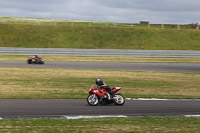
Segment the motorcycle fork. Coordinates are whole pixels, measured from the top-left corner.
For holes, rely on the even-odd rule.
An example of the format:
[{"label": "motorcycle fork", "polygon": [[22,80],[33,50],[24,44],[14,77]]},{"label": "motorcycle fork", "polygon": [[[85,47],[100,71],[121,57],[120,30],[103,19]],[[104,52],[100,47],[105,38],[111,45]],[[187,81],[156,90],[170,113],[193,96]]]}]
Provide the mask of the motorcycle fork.
[{"label": "motorcycle fork", "polygon": [[97,97],[95,93],[92,99],[93,100],[95,100],[95,97]]}]

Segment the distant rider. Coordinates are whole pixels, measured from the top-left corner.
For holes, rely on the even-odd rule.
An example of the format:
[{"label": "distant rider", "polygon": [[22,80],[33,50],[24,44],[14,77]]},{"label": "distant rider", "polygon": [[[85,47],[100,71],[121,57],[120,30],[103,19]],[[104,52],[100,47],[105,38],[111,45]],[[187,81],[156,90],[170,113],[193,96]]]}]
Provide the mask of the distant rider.
[{"label": "distant rider", "polygon": [[37,55],[33,55],[35,56],[33,56],[31,57],[35,59],[39,59],[41,58]]},{"label": "distant rider", "polygon": [[97,78],[96,81],[97,88],[105,88],[109,93],[113,98],[115,94],[112,90],[109,85],[108,85],[103,81],[99,78]]}]

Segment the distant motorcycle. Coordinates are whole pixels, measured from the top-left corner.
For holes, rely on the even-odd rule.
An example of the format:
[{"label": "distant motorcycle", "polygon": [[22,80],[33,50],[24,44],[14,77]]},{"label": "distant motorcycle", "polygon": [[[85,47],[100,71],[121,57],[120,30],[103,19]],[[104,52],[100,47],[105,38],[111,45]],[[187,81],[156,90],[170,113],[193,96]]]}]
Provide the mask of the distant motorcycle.
[{"label": "distant motorcycle", "polygon": [[42,58],[38,58],[26,57],[28,58],[27,61],[28,64],[44,64],[44,60]]},{"label": "distant motorcycle", "polygon": [[[125,99],[120,93],[118,94],[113,95],[115,96],[113,97],[112,98],[108,91],[104,88],[95,88],[95,84],[94,86],[93,84],[89,90],[89,96],[87,98],[87,103],[92,106],[95,106],[99,104],[103,105],[108,104],[112,104],[114,103],[116,105],[123,105],[125,103]],[[112,88],[112,90],[114,93],[118,92],[121,88],[122,87],[114,87],[116,88]]]}]

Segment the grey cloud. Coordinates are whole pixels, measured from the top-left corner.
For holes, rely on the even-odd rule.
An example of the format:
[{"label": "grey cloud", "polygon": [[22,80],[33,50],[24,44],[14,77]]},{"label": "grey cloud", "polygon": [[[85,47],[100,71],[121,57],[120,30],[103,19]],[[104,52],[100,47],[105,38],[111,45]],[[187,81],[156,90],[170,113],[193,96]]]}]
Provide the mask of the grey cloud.
[{"label": "grey cloud", "polygon": [[128,0],[124,1],[120,0],[115,0],[115,2],[112,1],[114,0],[97,0],[99,4],[102,4],[109,7],[118,8],[125,8],[138,9],[142,9],[154,11],[200,11],[199,4],[200,6],[200,1],[198,0]]},{"label": "grey cloud", "polygon": [[134,22],[138,22],[141,20],[147,20],[153,23],[190,23],[199,21],[200,7],[199,9],[200,1],[198,0],[33,0],[0,0],[0,16],[26,17],[53,18],[64,19],[87,20],[101,21],[118,22],[126,22],[130,23]]}]

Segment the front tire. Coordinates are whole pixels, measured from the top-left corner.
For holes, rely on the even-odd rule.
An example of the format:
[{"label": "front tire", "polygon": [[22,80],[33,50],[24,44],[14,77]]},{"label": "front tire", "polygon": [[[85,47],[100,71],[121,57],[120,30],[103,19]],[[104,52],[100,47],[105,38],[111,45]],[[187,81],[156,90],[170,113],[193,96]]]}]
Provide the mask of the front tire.
[{"label": "front tire", "polygon": [[31,64],[32,62],[31,58],[30,60],[29,58],[27,61],[28,64]]},{"label": "front tire", "polygon": [[98,105],[99,101],[98,97],[95,95],[89,95],[87,98],[87,103],[92,106],[94,106]]},{"label": "front tire", "polygon": [[115,94],[114,100],[114,104],[117,105],[122,106],[125,102],[125,98],[120,94]]}]

